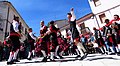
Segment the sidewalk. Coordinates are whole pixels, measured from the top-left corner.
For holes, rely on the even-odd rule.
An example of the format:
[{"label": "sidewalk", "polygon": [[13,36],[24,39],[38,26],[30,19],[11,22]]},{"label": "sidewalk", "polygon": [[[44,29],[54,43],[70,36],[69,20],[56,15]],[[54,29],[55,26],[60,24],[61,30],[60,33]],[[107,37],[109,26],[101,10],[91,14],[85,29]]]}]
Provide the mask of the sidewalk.
[{"label": "sidewalk", "polygon": [[[20,60],[20,62],[16,64],[10,65],[7,66],[119,66],[120,66],[120,56],[114,55],[105,55],[96,54],[92,54],[88,55],[88,57],[81,61],[80,60],[70,61],[76,59],[74,57],[76,56],[63,56],[66,58],[62,60],[67,60],[69,61],[61,62],[41,62],[42,58],[36,58],[30,61],[25,59],[24,60]],[[6,66],[8,65],[5,63],[7,62],[0,62],[0,66]]]}]

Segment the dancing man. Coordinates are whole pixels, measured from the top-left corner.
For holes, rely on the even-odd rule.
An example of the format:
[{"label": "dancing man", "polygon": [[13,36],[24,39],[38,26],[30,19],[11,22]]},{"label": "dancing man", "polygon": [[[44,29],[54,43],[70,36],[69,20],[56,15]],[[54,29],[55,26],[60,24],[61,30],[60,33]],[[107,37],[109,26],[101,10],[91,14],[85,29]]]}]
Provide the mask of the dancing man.
[{"label": "dancing man", "polygon": [[30,51],[29,51],[27,59],[30,60],[31,60],[31,56],[33,53],[33,57],[35,55],[34,51],[35,47],[34,44],[36,40],[36,38],[33,33],[32,30],[32,28],[29,28],[28,32],[29,30],[28,34],[27,39],[28,37],[28,42],[30,46]]},{"label": "dancing man", "polygon": [[17,59],[17,55],[19,51],[20,47],[20,41],[19,40],[22,36],[22,34],[20,32],[18,26],[19,28],[19,17],[14,16],[14,18],[10,28],[10,39],[12,43],[12,47],[11,50],[8,61],[7,60],[7,64],[14,64],[15,62],[19,62]]},{"label": "dancing man", "polygon": [[[67,14],[69,25],[70,23],[70,30],[72,34],[71,38],[72,36],[72,40],[71,40],[77,47],[79,51],[77,51],[78,55],[80,50],[81,55],[81,59],[85,58],[87,54],[84,53],[87,52],[86,50],[80,42],[79,39],[79,33],[76,27],[76,18],[74,14],[74,9],[72,7],[71,11],[72,12]],[[78,56],[80,56],[79,54]],[[84,52],[83,53],[83,51],[84,51]]]}]

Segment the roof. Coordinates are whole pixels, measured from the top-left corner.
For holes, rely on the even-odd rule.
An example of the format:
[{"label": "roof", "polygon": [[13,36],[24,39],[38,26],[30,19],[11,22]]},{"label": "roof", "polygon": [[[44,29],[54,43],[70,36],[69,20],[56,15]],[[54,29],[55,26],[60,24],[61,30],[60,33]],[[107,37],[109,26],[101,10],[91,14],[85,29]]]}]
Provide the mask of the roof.
[{"label": "roof", "polygon": [[76,21],[77,24],[86,20],[91,18],[94,14],[92,13],[90,13],[80,18]]},{"label": "roof", "polygon": [[61,21],[65,21],[67,19],[63,19],[59,20],[55,20],[55,22]]}]

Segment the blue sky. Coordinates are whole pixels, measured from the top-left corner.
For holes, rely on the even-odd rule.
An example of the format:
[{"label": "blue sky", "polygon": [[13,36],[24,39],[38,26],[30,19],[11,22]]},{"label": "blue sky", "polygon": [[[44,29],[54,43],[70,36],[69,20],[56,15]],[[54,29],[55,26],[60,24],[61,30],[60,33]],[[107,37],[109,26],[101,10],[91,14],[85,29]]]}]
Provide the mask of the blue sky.
[{"label": "blue sky", "polygon": [[91,13],[91,10],[89,5],[88,0],[7,0],[11,2],[23,18],[28,25],[32,28],[33,28],[33,31],[37,34],[35,35],[39,36],[40,25],[40,21],[43,20],[45,21],[45,25],[52,20],[56,20],[67,19],[66,13],[67,14],[69,12],[71,7],[74,7],[75,12],[77,19],[89,13]]}]

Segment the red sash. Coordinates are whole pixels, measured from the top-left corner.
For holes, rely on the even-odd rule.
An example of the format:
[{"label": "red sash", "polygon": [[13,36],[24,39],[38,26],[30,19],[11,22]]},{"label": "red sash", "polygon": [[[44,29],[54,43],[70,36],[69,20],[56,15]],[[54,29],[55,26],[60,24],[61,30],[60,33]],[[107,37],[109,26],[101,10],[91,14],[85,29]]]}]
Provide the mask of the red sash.
[{"label": "red sash", "polygon": [[11,36],[16,36],[20,37],[20,35],[19,34],[15,32],[11,32],[10,35]]},{"label": "red sash", "polygon": [[109,40],[112,44],[113,42],[113,41],[112,37],[109,37]]}]

